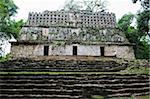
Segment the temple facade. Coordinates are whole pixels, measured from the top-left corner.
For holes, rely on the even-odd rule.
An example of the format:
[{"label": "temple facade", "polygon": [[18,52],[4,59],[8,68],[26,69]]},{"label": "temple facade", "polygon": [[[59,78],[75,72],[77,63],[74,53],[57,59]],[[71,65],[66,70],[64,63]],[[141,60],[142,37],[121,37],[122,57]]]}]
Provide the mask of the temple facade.
[{"label": "temple facade", "polygon": [[20,32],[20,36],[17,41],[18,42],[11,42],[12,45],[11,50],[12,56],[16,58],[19,57],[28,57],[47,56],[58,55],[72,55],[93,56],[113,57],[120,58],[128,58],[134,59],[134,57],[133,44],[130,44],[123,33],[118,29],[116,27],[116,18],[114,13],[102,12],[98,12],[94,13],[90,11],[80,11],[76,12],[70,11],[71,12],[59,11],[45,11],[41,13],[34,12],[36,13],[29,13],[28,19],[26,23],[22,28]]}]

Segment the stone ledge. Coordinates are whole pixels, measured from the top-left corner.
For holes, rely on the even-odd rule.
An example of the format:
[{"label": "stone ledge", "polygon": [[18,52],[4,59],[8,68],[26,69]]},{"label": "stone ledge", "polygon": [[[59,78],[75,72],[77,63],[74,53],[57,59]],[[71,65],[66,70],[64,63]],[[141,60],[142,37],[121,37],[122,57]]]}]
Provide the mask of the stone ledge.
[{"label": "stone ledge", "polygon": [[30,45],[45,44],[55,44],[55,42],[66,42],[66,45],[76,44],[83,45],[81,44],[88,45],[108,45],[108,46],[112,45],[127,46],[135,46],[135,44],[133,43],[126,43],[112,42],[91,42],[93,41],[89,42],[75,42],[77,43],[70,42],[70,44],[68,39],[68,41],[64,40],[50,41],[39,41],[35,40],[31,41],[24,40],[26,41],[20,40],[16,42],[9,42],[13,45],[21,45],[19,44],[26,45]]}]

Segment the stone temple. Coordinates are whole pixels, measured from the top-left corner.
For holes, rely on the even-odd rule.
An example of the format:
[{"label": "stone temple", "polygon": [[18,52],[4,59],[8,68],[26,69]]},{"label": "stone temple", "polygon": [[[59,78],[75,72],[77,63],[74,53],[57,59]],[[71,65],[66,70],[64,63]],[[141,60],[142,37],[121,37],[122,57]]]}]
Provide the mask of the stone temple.
[{"label": "stone temple", "polygon": [[134,57],[133,44],[130,44],[125,36],[116,26],[116,18],[114,13],[102,12],[93,12],[84,10],[82,11],[47,11],[47,10],[41,13],[34,12],[30,13],[29,13],[27,22],[26,23],[22,28],[20,32],[20,36],[17,41],[18,42],[11,42],[12,46],[11,49],[11,53],[14,58],[23,57],[51,56],[70,56],[74,55],[83,56],[95,56],[112,57],[121,58],[134,59]]}]

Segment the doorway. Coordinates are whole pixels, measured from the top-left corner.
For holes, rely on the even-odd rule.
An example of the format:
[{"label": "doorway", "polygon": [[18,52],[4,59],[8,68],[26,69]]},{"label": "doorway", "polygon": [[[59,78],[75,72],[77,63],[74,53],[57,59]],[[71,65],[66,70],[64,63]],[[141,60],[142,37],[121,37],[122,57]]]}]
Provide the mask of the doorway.
[{"label": "doorway", "polygon": [[73,46],[73,55],[77,55],[77,46]]},{"label": "doorway", "polygon": [[48,56],[49,54],[49,46],[44,46],[44,56]]},{"label": "doorway", "polygon": [[104,47],[100,47],[100,50],[101,56],[104,56]]}]

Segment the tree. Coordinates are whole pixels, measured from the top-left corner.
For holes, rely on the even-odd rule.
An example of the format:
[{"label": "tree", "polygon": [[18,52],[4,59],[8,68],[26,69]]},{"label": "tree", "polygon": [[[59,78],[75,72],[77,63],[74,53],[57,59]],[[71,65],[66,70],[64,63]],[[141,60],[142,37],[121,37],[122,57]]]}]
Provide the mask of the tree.
[{"label": "tree", "polygon": [[118,25],[117,23],[119,29],[122,30],[128,39],[130,43],[136,43],[136,41],[137,41],[139,37],[137,32],[138,32],[136,28],[132,26],[131,25],[133,21],[133,20],[135,17],[136,16],[130,13],[128,14],[126,14],[122,16],[122,18],[118,21]]},{"label": "tree", "polygon": [[83,0],[85,7],[86,5],[85,10],[90,10],[96,12],[102,12],[106,10],[107,10],[106,7],[107,2],[106,1],[98,0]]},{"label": "tree", "polygon": [[77,11],[83,8],[82,7],[80,4],[82,3],[76,2],[74,0],[70,0],[66,2],[64,6],[63,10],[68,11]]},{"label": "tree", "polygon": [[127,31],[129,26],[130,26],[133,21],[134,17],[135,18],[134,14],[130,13],[128,14],[126,14],[122,16],[122,17],[118,22],[118,27],[123,31]]},{"label": "tree", "polygon": [[17,11],[17,7],[12,0],[1,0],[0,3],[0,32],[3,32],[7,34],[7,36],[11,37],[12,34],[16,34],[12,32],[14,31],[9,30],[9,29],[12,25],[12,21],[10,20],[12,16],[13,16],[17,13],[16,9]]},{"label": "tree", "polygon": [[140,1],[141,2],[141,6],[145,9],[143,10],[150,10],[150,1],[148,0],[132,0],[133,3],[137,3],[135,2]]},{"label": "tree", "polygon": [[14,38],[18,38],[19,36],[20,31],[22,26],[23,26],[24,22],[23,20],[15,21],[16,20],[11,20],[9,25],[8,29],[7,29],[10,34],[11,32],[11,34]]},{"label": "tree", "polygon": [[11,21],[11,17],[15,15],[17,12],[17,8],[18,8],[14,3],[12,0],[0,0],[0,39],[1,37],[0,42],[0,57],[4,51],[2,47],[3,44],[4,46],[4,41],[5,41],[12,38],[12,37],[17,38],[18,38],[20,29],[22,28],[20,27],[24,24],[23,20],[18,21],[12,20]]},{"label": "tree", "polygon": [[149,31],[149,27],[150,15],[150,11],[146,10],[142,11],[142,12],[138,14],[137,21],[137,27],[139,32],[142,32],[140,34],[141,36],[148,35],[150,36]]},{"label": "tree", "polygon": [[72,0],[68,0],[65,4],[63,10],[68,11],[74,11],[85,10],[95,12],[102,12],[106,10],[106,4],[107,2],[106,1],[98,0],[81,0],[80,2],[78,1]]},{"label": "tree", "polygon": [[[135,57],[138,59],[149,59],[150,49],[149,50],[149,45],[145,38],[147,29],[146,27],[146,30],[144,24],[142,27],[141,24],[142,26],[141,22],[138,22],[142,20],[140,19],[144,17],[145,16],[141,16],[144,14],[139,15],[139,13],[137,16],[130,13],[131,14],[125,14],[118,22],[118,28],[122,30],[125,34],[130,43],[134,43],[135,44],[134,49]],[[133,18],[135,18],[137,20],[136,25],[138,27],[135,27],[131,26],[132,21],[133,23]],[[144,18],[143,20],[145,20]]]},{"label": "tree", "polygon": [[149,29],[150,25],[149,26],[150,18],[150,1],[148,0],[132,0],[134,4],[135,3],[138,1],[140,2],[143,9],[139,11],[137,17],[138,15],[137,20],[137,25],[138,33],[140,34],[138,34],[141,38],[145,38],[140,41],[142,42],[139,42],[137,46],[138,46],[139,50],[138,48],[136,52],[138,55],[138,58],[143,57],[139,55],[141,54],[138,54],[139,53],[144,53],[142,54],[146,53],[147,54],[143,55],[145,57],[150,58],[150,51],[149,46],[150,46],[146,40],[146,36],[148,36],[149,38],[147,39],[150,39],[150,35]]}]

